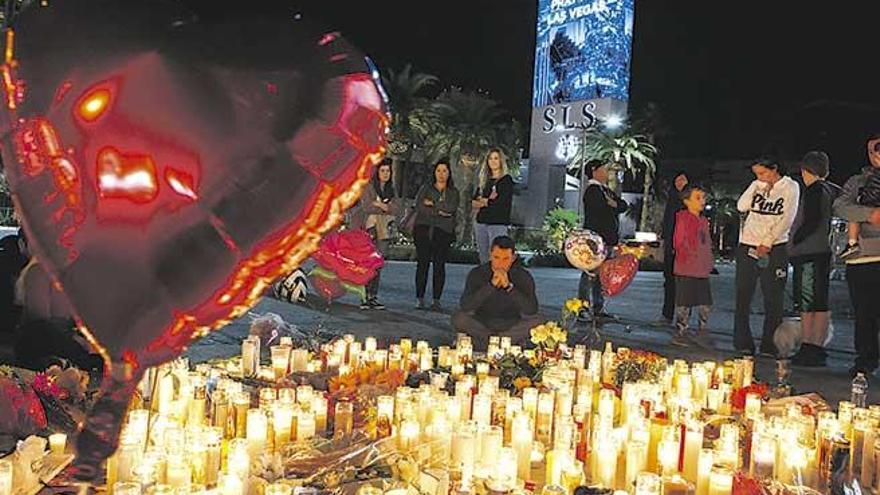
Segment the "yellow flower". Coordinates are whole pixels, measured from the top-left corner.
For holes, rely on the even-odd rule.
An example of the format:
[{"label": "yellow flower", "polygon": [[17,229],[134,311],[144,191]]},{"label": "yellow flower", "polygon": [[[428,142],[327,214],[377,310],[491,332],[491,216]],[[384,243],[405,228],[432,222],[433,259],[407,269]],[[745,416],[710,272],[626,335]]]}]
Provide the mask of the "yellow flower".
[{"label": "yellow flower", "polygon": [[551,336],[556,342],[561,343],[567,342],[567,332],[563,329],[557,327],[551,334]]},{"label": "yellow flower", "polygon": [[568,312],[574,314],[578,313],[583,307],[583,301],[577,298],[573,298],[565,301],[565,307]]},{"label": "yellow flower", "polygon": [[525,388],[530,387],[532,384],[531,380],[527,377],[519,377],[514,380],[513,384],[517,390],[521,390]]},{"label": "yellow flower", "polygon": [[547,338],[549,333],[546,325],[539,325],[531,329],[531,342],[537,345],[543,343]]}]

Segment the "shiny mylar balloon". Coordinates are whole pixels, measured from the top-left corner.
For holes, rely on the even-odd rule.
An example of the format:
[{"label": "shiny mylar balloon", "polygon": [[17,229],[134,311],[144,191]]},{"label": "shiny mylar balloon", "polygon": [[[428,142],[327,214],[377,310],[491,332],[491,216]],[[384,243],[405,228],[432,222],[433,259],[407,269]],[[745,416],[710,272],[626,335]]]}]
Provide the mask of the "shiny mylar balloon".
[{"label": "shiny mylar balloon", "polygon": [[368,61],[337,34],[317,29],[287,17],[264,21],[202,22],[173,2],[161,0],[64,0],[27,10],[17,17],[14,36],[8,33],[0,88],[0,132],[4,169],[33,251],[68,296],[80,326],[108,364],[101,397],[90,412],[77,442],[79,477],[92,478],[100,462],[114,451],[125,406],[145,368],[174,359],[196,338],[246,312],[274,279],[301,263],[317,246],[322,234],[340,222],[345,209],[354,204],[383,153],[387,116]]},{"label": "shiny mylar balloon", "polygon": [[606,250],[604,240],[596,233],[589,230],[578,230],[570,232],[564,243],[564,252],[569,262],[575,267],[585,271],[592,271],[599,267],[606,258]]},{"label": "shiny mylar balloon", "polygon": [[360,228],[327,234],[321,241],[318,250],[311,256],[321,267],[337,275],[340,280],[346,282],[357,285],[364,285],[374,278],[377,270],[383,266],[384,261],[382,255],[377,252],[375,245],[368,233]]},{"label": "shiny mylar balloon", "polygon": [[637,257],[631,254],[624,254],[614,258],[606,260],[599,268],[599,274],[603,292],[608,297],[612,297],[621,293],[628,287],[635,277],[638,271],[639,261]]}]

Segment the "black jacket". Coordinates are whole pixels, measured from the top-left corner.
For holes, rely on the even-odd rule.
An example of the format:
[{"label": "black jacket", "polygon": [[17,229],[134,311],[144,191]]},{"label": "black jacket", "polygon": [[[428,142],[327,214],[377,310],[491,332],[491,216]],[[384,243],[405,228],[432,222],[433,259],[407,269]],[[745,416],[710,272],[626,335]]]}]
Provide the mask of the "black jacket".
[{"label": "black jacket", "polygon": [[685,208],[683,203],[680,198],[678,190],[673,183],[669,189],[668,197],[662,222],[662,236],[664,248],[664,252],[668,254],[673,252],[673,241],[675,226],[675,221],[677,212]]},{"label": "black jacket", "polygon": [[[619,215],[627,211],[628,205],[619,195],[606,186],[591,180],[585,190],[583,199],[584,207],[584,228],[594,231],[601,236],[609,248],[615,246],[619,243]],[[611,202],[617,205],[612,207]]]},{"label": "black jacket", "polygon": [[461,297],[460,304],[462,311],[473,312],[477,318],[484,321],[493,320],[517,320],[523,315],[532,315],[537,314],[538,308],[534,281],[530,273],[517,262],[509,270],[508,277],[514,288],[508,291],[494,287],[491,283],[493,272],[490,263],[485,263],[472,269],[468,275],[464,292]]}]

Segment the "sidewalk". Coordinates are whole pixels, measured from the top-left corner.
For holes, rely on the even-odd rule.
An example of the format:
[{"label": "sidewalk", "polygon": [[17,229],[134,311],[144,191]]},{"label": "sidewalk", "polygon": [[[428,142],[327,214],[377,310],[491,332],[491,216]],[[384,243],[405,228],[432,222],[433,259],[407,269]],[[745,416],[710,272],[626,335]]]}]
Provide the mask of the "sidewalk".
[{"label": "sidewalk", "polygon": [[[416,310],[413,283],[416,264],[409,262],[389,262],[383,271],[380,298],[389,308],[385,311],[360,311],[355,297],[347,296],[333,303],[328,312],[321,301],[311,300],[305,305],[293,305],[266,297],[251,313],[276,312],[288,322],[303,328],[323,327],[361,336],[375,336],[381,344],[404,337],[427,341],[434,345],[450,344],[456,335],[449,324],[449,318],[461,295],[467,273],[471,267],[466,265],[448,265],[446,286],[442,301],[445,309],[443,313]],[[732,356],[732,336],[734,301],[734,266],[721,265],[717,276],[713,276],[712,285],[715,304],[710,323],[717,350],[713,352],[695,348],[680,348],[669,345],[669,331],[654,324],[660,314],[663,280],[662,273],[639,273],[630,287],[621,295],[609,300],[607,309],[632,327],[630,332],[625,331],[621,325],[608,325],[602,335],[616,345],[652,350],[670,358],[683,358],[690,361],[721,360]],[[793,368],[792,381],[797,391],[821,393],[832,405],[849,397],[850,381],[847,370],[852,360],[852,340],[853,330],[845,281],[832,281],[831,308],[841,308],[833,314],[835,334],[831,344],[830,367],[821,370]],[[542,314],[548,319],[558,319],[565,300],[575,294],[580,273],[573,269],[537,268],[531,270],[535,279]],[[241,340],[247,333],[250,317],[245,317],[193,344],[187,354],[196,362],[239,354]],[[760,379],[771,383],[775,381],[775,361],[767,358],[756,358],[756,372]],[[752,329],[755,335],[760,333],[762,317],[758,310],[761,306],[761,297],[757,296],[753,306]],[[571,344],[580,336],[572,336]]]}]

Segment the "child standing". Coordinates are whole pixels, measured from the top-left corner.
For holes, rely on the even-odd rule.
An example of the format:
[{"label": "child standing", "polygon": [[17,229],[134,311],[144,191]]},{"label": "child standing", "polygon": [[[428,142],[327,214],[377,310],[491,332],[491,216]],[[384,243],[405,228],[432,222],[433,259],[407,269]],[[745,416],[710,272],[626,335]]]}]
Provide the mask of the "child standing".
[{"label": "child standing", "polygon": [[[856,204],[860,206],[873,207],[880,207],[880,175],[876,167],[870,167],[865,170],[867,178],[864,184],[859,190],[856,200]],[[845,249],[839,253],[840,258],[845,260],[859,254],[861,250],[859,245],[860,225],[858,222],[848,222],[848,243]],[[880,163],[880,136],[868,141],[868,156],[872,164],[876,163]]]},{"label": "child standing", "polygon": [[[712,301],[709,277],[714,264],[711,239],[708,220],[702,215],[706,203],[705,192],[697,186],[689,184],[679,194],[686,208],[677,213],[673,238],[675,257],[674,269],[676,294],[675,299],[675,334],[671,343],[678,346],[687,346],[693,343],[704,342],[706,346],[711,346],[707,327]],[[698,322],[697,332],[688,331],[692,312],[696,308],[698,315]]]}]

